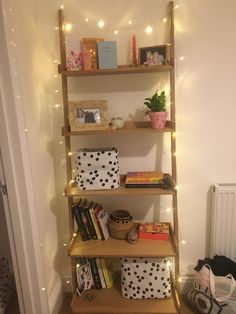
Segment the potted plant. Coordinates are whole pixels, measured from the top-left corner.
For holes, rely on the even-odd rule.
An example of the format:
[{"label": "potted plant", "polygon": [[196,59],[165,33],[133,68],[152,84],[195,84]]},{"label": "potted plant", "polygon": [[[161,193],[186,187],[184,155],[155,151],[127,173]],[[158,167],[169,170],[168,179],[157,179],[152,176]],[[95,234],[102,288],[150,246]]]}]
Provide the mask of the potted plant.
[{"label": "potted plant", "polygon": [[165,91],[162,91],[159,95],[158,93],[158,89],[153,96],[145,99],[144,105],[146,105],[147,109],[145,110],[145,114],[150,116],[151,123],[153,128],[160,128],[158,129],[164,128],[168,113],[166,110],[166,96]]}]

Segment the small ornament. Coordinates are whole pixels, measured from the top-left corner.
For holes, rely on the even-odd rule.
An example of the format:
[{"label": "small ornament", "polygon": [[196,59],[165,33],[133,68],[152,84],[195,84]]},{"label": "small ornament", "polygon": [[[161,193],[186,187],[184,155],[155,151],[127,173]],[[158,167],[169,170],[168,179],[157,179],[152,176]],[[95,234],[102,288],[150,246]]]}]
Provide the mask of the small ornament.
[{"label": "small ornament", "polygon": [[133,229],[127,233],[127,241],[131,244],[136,244],[138,240],[138,233],[136,229]]},{"label": "small ornament", "polygon": [[135,34],[133,34],[132,41],[132,65],[137,65],[137,60],[136,45],[136,38]]}]

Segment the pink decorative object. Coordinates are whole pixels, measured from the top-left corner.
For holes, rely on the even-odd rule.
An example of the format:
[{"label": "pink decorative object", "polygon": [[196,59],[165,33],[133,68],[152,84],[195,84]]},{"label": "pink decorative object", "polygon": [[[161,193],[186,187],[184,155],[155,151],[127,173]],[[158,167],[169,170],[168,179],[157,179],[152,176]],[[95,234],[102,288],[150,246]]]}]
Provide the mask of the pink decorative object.
[{"label": "pink decorative object", "polygon": [[136,38],[135,33],[132,38],[132,64],[135,65],[137,64],[137,60],[136,45]]},{"label": "pink decorative object", "polygon": [[155,128],[160,129],[164,128],[168,113],[166,112],[150,112],[149,114],[151,121],[152,127]]},{"label": "pink decorative object", "polygon": [[67,50],[66,63],[66,67],[68,71],[84,70],[83,60],[83,56],[82,52],[79,52],[75,50],[69,49]]}]

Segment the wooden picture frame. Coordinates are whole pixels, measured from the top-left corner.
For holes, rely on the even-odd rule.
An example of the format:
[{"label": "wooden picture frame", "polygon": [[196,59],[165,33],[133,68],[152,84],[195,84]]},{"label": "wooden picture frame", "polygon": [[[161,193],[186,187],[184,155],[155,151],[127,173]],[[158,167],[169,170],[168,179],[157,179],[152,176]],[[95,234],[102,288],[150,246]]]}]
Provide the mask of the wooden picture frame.
[{"label": "wooden picture frame", "polygon": [[141,66],[151,66],[167,64],[167,54],[168,46],[166,45],[159,45],[155,46],[145,47],[139,48],[138,60],[138,64]]},{"label": "wooden picture frame", "polygon": [[69,122],[71,131],[79,131],[100,130],[106,130],[109,126],[108,112],[107,101],[105,100],[83,100],[81,101],[69,101]]}]

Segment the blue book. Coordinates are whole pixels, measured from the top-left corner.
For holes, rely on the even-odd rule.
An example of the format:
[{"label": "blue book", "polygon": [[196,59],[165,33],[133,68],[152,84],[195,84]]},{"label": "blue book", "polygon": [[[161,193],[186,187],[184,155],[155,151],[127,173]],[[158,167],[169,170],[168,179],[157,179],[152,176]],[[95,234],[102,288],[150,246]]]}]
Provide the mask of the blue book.
[{"label": "blue book", "polygon": [[114,41],[105,41],[101,42],[98,42],[98,57],[99,69],[112,69],[117,68],[117,43]]}]

